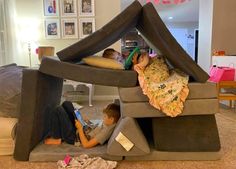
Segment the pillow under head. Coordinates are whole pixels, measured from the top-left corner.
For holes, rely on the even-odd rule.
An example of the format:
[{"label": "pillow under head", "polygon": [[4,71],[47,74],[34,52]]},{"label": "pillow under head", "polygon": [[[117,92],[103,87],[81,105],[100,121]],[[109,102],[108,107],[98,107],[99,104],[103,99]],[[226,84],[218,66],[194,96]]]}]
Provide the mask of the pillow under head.
[{"label": "pillow under head", "polygon": [[94,66],[102,68],[117,69],[124,69],[124,65],[116,60],[114,59],[105,58],[98,56],[92,56],[88,57],[81,59],[87,64],[91,66]]}]

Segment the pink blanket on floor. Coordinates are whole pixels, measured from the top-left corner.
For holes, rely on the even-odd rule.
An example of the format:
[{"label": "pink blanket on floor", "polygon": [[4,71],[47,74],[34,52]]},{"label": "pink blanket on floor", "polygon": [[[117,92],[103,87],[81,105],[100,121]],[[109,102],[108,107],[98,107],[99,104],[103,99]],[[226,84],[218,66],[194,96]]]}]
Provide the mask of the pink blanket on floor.
[{"label": "pink blanket on floor", "polygon": [[176,117],[178,115],[183,112],[184,102],[187,98],[189,91],[188,86],[188,76],[181,72],[177,70],[173,70],[169,71],[164,59],[156,57],[149,59],[148,55],[142,55],[141,62],[133,67],[139,74],[138,78],[139,82],[144,94],[149,98],[149,103],[154,107],[160,110],[168,116],[172,117]]},{"label": "pink blanket on floor", "polygon": [[117,162],[115,161],[111,161],[105,160],[100,157],[89,157],[88,155],[84,154],[77,157],[73,157],[67,156],[64,160],[60,160],[57,162],[58,168],[59,169],[112,169],[116,168],[117,164]]}]

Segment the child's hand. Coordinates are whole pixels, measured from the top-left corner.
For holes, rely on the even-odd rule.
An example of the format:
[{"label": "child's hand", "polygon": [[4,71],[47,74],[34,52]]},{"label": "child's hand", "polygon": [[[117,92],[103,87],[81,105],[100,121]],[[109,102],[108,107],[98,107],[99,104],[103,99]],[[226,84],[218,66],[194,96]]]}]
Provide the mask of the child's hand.
[{"label": "child's hand", "polygon": [[89,122],[89,118],[85,115],[82,116],[84,121],[87,123],[88,120]]},{"label": "child's hand", "polygon": [[138,53],[136,52],[133,57],[132,60],[133,65],[136,65],[138,62]]},{"label": "child's hand", "polygon": [[148,65],[149,61],[149,57],[147,53],[143,53],[140,57],[139,56],[138,63],[133,66],[133,68],[137,73],[138,71],[138,74],[142,73],[146,66]]},{"label": "child's hand", "polygon": [[139,66],[144,68],[148,65],[149,61],[149,57],[148,53],[144,53],[139,57],[138,62],[138,64]]},{"label": "child's hand", "polygon": [[83,127],[79,120],[75,120],[75,125],[77,129],[83,129]]}]

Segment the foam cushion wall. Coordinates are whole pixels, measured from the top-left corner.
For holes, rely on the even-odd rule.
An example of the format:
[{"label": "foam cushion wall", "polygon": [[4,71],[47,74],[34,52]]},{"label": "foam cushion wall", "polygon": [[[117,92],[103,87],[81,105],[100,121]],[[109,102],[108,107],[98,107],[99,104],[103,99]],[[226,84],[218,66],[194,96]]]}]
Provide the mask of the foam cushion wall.
[{"label": "foam cushion wall", "polygon": [[[124,156],[133,156],[144,155],[150,153],[150,149],[147,141],[145,137],[136,120],[132,118],[128,117],[124,117],[126,118],[121,119],[119,123],[117,125],[108,143],[107,149],[107,153],[111,155]],[[127,137],[129,141],[130,141],[135,145],[128,151],[126,151],[124,147],[119,143],[116,140],[116,138],[120,132],[126,137]]]},{"label": "foam cushion wall", "polygon": [[181,116],[174,118],[167,117],[153,118],[153,131],[154,145],[155,149],[159,151],[182,152],[216,152],[220,150],[220,143],[218,131],[216,121],[214,115],[197,115],[193,116]]},{"label": "foam cushion wall", "polygon": [[75,64],[66,62],[63,62],[55,59],[44,57],[42,61],[39,71],[43,73],[57,77],[63,78],[86,83],[90,83],[95,84],[109,86],[131,87],[136,86],[137,82],[137,74],[135,71],[129,70],[116,70],[112,69],[100,68],[92,66]]}]

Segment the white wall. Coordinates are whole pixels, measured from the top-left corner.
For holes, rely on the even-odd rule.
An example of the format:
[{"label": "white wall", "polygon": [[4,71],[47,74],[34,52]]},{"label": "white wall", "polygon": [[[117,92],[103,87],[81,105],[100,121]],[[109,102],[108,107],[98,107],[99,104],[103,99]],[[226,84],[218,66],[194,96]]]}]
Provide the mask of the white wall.
[{"label": "white wall", "polygon": [[199,37],[198,56],[198,64],[207,72],[209,72],[210,67],[211,63],[211,58],[212,52],[211,54],[212,40],[212,27],[213,9],[213,0],[200,0],[199,23]]},{"label": "white wall", "polygon": [[236,28],[236,24],[235,20],[236,14],[235,8],[236,2],[235,0],[229,0],[225,1],[219,0],[200,0],[200,11],[199,20],[200,18],[199,27],[199,55],[198,53],[199,59],[199,64],[204,70],[208,72],[212,62],[211,57],[214,50],[225,50],[226,54],[228,55],[232,54],[236,54],[235,40],[236,36],[235,32]]},{"label": "white wall", "polygon": [[[35,33],[38,34],[38,39],[36,44],[39,45],[50,45],[55,47],[56,52],[78,41],[80,39],[65,39],[49,40],[45,39],[44,28],[44,20],[45,18],[43,14],[43,1],[41,0],[34,1],[30,0],[16,0],[16,19],[17,23],[18,33],[20,33],[20,28],[27,24],[30,25],[32,24],[32,28],[36,29],[35,30]],[[95,0],[95,8],[96,30],[100,28],[108,22],[115,16],[120,13],[120,1],[118,0],[111,0],[113,1],[107,0],[97,1]],[[22,42],[21,51],[22,51],[19,55],[16,61],[18,63],[22,65],[28,65],[28,54],[27,45],[25,46]],[[32,53],[33,65],[38,64],[38,62],[37,57],[33,49]],[[118,50],[121,50],[120,43],[121,42],[116,42],[112,47]],[[112,8],[107,8],[107,6],[112,6]]]},{"label": "white wall", "polygon": [[212,51],[215,50],[224,50],[226,53],[226,55],[236,55],[236,48],[235,43],[236,35],[235,30],[236,32],[236,11],[235,9],[236,5],[236,1],[234,0],[229,0],[225,1],[219,0],[214,0],[214,11],[213,18],[212,47]]},{"label": "white wall", "polygon": [[[36,43],[32,45],[32,66],[39,64],[37,56],[35,52],[35,49],[38,45],[43,46],[54,46],[56,52],[78,41],[80,39],[73,39],[75,40],[68,39],[46,40],[44,34],[44,20],[45,18],[43,14],[43,0],[15,0],[16,4],[16,22],[17,34],[20,35],[20,29],[26,25],[32,26],[36,34],[38,34],[38,38]],[[96,24],[95,25],[97,30],[103,26],[119,13],[120,13],[120,0],[98,0],[100,1],[95,0],[95,19]],[[26,43],[18,43],[17,51],[18,51],[14,61],[15,62],[20,65],[24,65],[29,66],[28,47]],[[117,95],[117,89],[113,87],[95,86],[95,95],[99,94],[112,95]],[[121,50],[121,45],[120,41],[119,41],[112,45],[112,47],[119,51]],[[19,38],[21,37],[16,37]]]},{"label": "white wall", "polygon": [[[183,42],[182,42],[181,46],[185,48],[187,53],[191,56],[194,61],[194,39],[186,38],[190,35],[194,36],[194,32],[197,28],[198,30],[198,22],[168,22],[170,23],[165,23],[170,31],[173,32],[172,30],[182,30],[182,32],[187,32],[183,34],[185,35],[181,35],[182,37]],[[178,41],[178,37],[174,35],[177,41]]]}]

